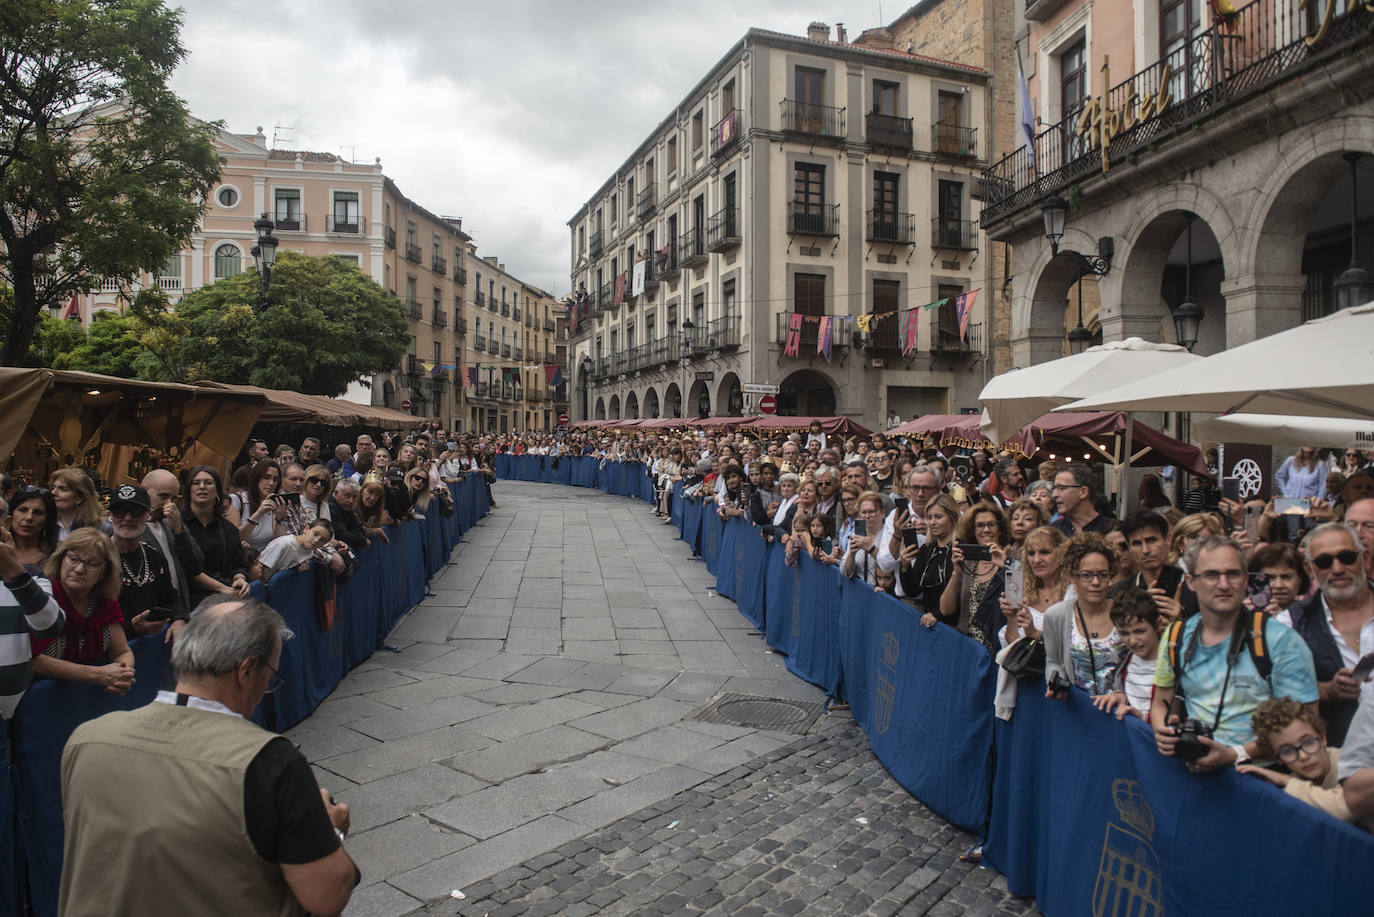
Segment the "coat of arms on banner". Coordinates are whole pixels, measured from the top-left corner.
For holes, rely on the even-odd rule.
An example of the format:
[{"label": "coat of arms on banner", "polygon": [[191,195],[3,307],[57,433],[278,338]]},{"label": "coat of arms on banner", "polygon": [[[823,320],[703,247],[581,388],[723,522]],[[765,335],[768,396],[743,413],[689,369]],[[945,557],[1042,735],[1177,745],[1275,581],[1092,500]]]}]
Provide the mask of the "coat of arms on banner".
[{"label": "coat of arms on banner", "polygon": [[1112,784],[1113,801],[1121,824],[1111,822],[1107,825],[1097,877],[1093,893],[1092,917],[1162,917],[1165,913],[1159,863],[1150,843],[1156,822],[1138,781],[1119,779]]},{"label": "coat of arms on banner", "polygon": [[875,680],[875,726],[878,734],[885,734],[891,725],[896,693],[896,665],[900,656],[900,644],[894,633],[883,633],[881,649],[881,666]]},{"label": "coat of arms on banner", "polygon": [[799,637],[801,629],[801,609],[802,593],[801,584],[802,576],[800,563],[793,568],[794,580],[792,610],[792,631],[794,637]]}]

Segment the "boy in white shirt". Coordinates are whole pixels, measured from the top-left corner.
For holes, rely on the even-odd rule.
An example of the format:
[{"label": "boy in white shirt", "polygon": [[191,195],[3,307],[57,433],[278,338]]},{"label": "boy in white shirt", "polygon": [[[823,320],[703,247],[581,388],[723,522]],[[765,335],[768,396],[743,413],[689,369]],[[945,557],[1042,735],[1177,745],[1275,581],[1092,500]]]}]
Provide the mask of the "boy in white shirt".
[{"label": "boy in white shirt", "polygon": [[1113,677],[1113,691],[1094,697],[1094,705],[1099,709],[1115,713],[1118,720],[1130,713],[1148,722],[1161,635],[1164,624],[1157,605],[1149,594],[1139,589],[1125,589],[1114,598],[1110,615],[1114,626],[1122,641],[1124,655]]}]

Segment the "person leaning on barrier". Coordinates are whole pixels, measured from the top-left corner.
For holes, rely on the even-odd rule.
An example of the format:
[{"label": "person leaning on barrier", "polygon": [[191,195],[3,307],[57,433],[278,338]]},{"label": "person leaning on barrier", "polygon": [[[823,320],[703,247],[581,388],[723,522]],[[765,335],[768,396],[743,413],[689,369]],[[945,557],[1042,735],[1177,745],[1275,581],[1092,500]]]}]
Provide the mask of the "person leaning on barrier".
[{"label": "person leaning on barrier", "polygon": [[[66,835],[59,901],[60,917],[95,915],[339,915],[361,876],[340,842],[349,828],[349,811],[318,786],[306,760],[289,740],[263,730],[248,719],[266,694],[275,689],[282,644],[293,635],[276,612],[257,600],[215,596],[203,603],[172,651],[176,691],[162,691],[147,707],[108,714],[78,726],[62,753],[61,778]],[[111,775],[118,775],[119,792],[111,792]]]},{"label": "person leaning on barrier", "polygon": [[[1162,645],[1159,655],[1151,717],[1157,748],[1162,755],[1175,756],[1179,743],[1179,726],[1199,724],[1212,732],[1197,739],[1207,752],[1186,764],[1193,772],[1206,772],[1248,761],[1258,753],[1251,718],[1260,704],[1272,697],[1288,696],[1315,709],[1319,697],[1311,653],[1298,634],[1263,615],[1261,619],[1263,649],[1270,669],[1267,678],[1256,663],[1252,633],[1254,616],[1244,608],[1248,579],[1243,552],[1230,538],[1208,533],[1190,545],[1184,559],[1188,585],[1197,595],[1200,613],[1181,624],[1175,646]],[[1175,693],[1183,695],[1183,716],[1173,709]],[[1176,651],[1178,666],[1170,658]]]},{"label": "person leaning on barrier", "polygon": [[0,500],[0,574],[5,588],[0,591],[0,728],[12,717],[32,677],[32,646],[29,635],[45,639],[55,637],[62,633],[66,615],[53,597],[51,584],[47,578],[30,574],[19,561],[13,542],[4,526],[9,511]]}]

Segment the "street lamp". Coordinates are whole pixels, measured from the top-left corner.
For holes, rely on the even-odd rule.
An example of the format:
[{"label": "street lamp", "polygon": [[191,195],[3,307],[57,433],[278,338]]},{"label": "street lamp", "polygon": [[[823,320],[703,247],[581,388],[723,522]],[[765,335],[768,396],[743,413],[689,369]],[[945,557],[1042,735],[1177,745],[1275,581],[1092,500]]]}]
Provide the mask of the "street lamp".
[{"label": "street lamp", "polygon": [[1192,301],[1191,286],[1192,232],[1194,215],[1189,212],[1187,226],[1187,247],[1185,267],[1185,288],[1183,302],[1171,312],[1178,342],[1191,353],[1198,340],[1200,324],[1205,314],[1201,306]]},{"label": "street lamp", "polygon": [[268,307],[268,291],[271,269],[275,261],[275,254],[279,241],[271,232],[276,226],[265,211],[253,224],[257,237],[257,244],[252,247],[251,251],[260,280],[260,312]]},{"label": "street lamp", "polygon": [[588,353],[584,355],[579,366],[581,372],[582,388],[582,419],[590,421],[590,400],[591,376],[594,365]]},{"label": "street lamp", "polygon": [[1074,251],[1059,252],[1059,244],[1065,232],[1066,217],[1070,205],[1063,198],[1056,194],[1045,199],[1042,205],[1042,213],[1045,235],[1052,247],[1052,258],[1067,257],[1074,262],[1077,272],[1078,300],[1078,322],[1076,327],[1067,334],[1071,354],[1083,353],[1091,341],[1092,335],[1083,324],[1082,297],[1082,281],[1085,276],[1102,276],[1109,272],[1114,251],[1114,240],[1107,235],[1098,239],[1098,255],[1090,256]]},{"label": "street lamp", "polygon": [[1336,311],[1363,304],[1374,299],[1374,277],[1360,266],[1358,254],[1357,235],[1358,211],[1357,164],[1363,153],[1350,151],[1343,154],[1345,159],[1350,163],[1352,184],[1351,237],[1351,259],[1349,267],[1336,278],[1333,288]]}]

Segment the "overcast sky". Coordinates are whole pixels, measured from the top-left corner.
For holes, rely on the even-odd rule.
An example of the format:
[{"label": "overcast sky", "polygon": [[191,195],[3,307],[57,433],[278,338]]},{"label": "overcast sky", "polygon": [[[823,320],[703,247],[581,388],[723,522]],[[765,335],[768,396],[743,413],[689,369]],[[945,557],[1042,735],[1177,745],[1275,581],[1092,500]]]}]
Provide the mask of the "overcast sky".
[{"label": "overcast sky", "polygon": [[[568,292],[569,236],[565,223],[751,25],[802,36],[809,21],[843,22],[851,38],[908,8],[895,0],[742,0],[649,3],[510,0],[476,3],[453,0],[298,0],[274,5],[243,0],[184,0],[183,42],[189,54],[172,85],[198,118],[224,121],[231,132],[251,133],[259,126],[283,148],[328,151],[366,163],[380,156],[384,171],[405,194],[436,214],[460,216],[483,256],[498,255],[516,276],[558,294]],[[267,15],[271,28],[256,26]]]}]

